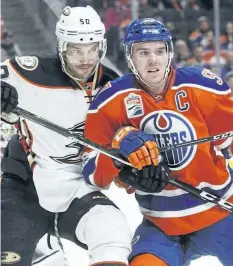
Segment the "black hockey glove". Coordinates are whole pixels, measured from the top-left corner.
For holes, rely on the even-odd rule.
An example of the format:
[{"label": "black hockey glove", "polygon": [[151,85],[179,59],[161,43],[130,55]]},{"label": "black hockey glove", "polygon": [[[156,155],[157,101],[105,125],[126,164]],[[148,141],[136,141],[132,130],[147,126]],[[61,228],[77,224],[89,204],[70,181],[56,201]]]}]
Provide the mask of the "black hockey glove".
[{"label": "black hockey glove", "polygon": [[17,108],[18,102],[18,95],[17,91],[14,87],[7,83],[3,81],[1,81],[1,112],[9,113],[13,111],[16,106]]},{"label": "black hockey glove", "polygon": [[150,193],[158,193],[162,191],[166,186],[168,181],[169,170],[168,166],[164,167],[164,163],[163,163],[156,166],[152,165],[147,167],[145,167],[140,171],[134,168],[127,166],[123,167],[119,174],[119,179],[123,182],[131,186],[136,188],[138,190]]},{"label": "black hockey glove", "polygon": [[14,134],[11,138],[6,147],[4,150],[3,155],[1,162],[1,170],[3,174],[3,177],[15,177],[23,180],[24,181],[28,181],[26,180],[32,179],[32,174],[33,176],[32,170],[28,162],[27,155],[24,151],[24,150],[19,141],[19,139],[18,135]]}]

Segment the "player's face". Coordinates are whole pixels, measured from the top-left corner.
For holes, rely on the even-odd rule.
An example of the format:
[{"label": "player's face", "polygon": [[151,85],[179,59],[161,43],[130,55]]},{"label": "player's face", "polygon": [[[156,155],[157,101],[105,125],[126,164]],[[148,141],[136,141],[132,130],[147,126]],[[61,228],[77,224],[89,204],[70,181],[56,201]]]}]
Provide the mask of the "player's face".
[{"label": "player's face", "polygon": [[141,77],[145,83],[155,87],[163,81],[165,73],[168,63],[168,55],[166,45],[164,42],[158,41],[154,42],[135,43],[132,48],[132,60],[136,69]]},{"label": "player's face", "polygon": [[64,53],[64,57],[66,60],[66,62],[68,70],[72,75],[74,77],[85,81],[89,78],[100,59],[99,54],[99,47],[98,43],[83,44],[79,44],[69,43],[66,52]]}]

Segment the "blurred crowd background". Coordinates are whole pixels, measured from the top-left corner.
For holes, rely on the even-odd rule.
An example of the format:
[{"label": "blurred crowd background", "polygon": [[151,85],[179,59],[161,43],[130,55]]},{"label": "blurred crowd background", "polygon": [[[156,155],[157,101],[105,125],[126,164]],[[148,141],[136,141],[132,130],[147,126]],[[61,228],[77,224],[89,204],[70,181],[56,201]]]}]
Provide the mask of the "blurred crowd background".
[{"label": "blurred crowd background", "polygon": [[[0,22],[1,32],[1,61],[9,57],[20,55],[47,54],[56,53],[56,40],[54,32],[56,22],[63,8],[67,5],[72,7],[90,5],[94,7],[101,17],[105,24],[107,32],[108,48],[106,61],[107,65],[116,69],[122,74],[128,71],[123,52],[123,38],[125,30],[130,21],[135,18],[152,17],[164,22],[167,27],[172,31],[175,50],[175,56],[173,62],[174,68],[179,68],[185,66],[199,66],[208,68],[218,74],[233,88],[233,0],[9,0],[1,0],[2,13]],[[12,132],[4,129],[4,138]]]},{"label": "blurred crowd background", "polygon": [[[222,78],[230,80],[229,75],[233,76],[233,47],[233,0],[219,0],[220,35],[219,39],[220,49],[220,62],[217,62],[215,45],[214,5],[214,1],[210,0],[140,0],[136,1],[130,0],[104,0],[100,1],[96,0],[68,0],[65,2],[71,6],[90,4],[97,9],[103,20],[107,29],[108,49],[107,56],[124,72],[128,71],[125,63],[123,49],[123,38],[125,30],[127,26],[133,18],[137,17],[141,18],[148,17],[152,17],[164,22],[171,31],[173,36],[175,51],[175,57],[172,65],[177,68],[189,65],[205,67],[219,74]],[[231,83],[233,88],[233,79]]]}]

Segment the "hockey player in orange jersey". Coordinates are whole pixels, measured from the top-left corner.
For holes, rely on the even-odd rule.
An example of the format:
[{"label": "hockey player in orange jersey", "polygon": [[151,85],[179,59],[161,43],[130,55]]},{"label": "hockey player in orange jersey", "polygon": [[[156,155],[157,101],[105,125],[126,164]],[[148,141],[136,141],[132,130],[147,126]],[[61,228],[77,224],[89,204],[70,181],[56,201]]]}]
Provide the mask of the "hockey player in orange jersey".
[{"label": "hockey player in orange jersey", "polygon": [[[207,191],[233,203],[233,179],[228,169],[226,159],[231,157],[233,148],[232,138],[208,143],[181,148],[164,153],[160,155],[158,148],[217,134],[233,130],[233,101],[230,89],[222,79],[209,70],[196,67],[186,67],[175,70],[171,67],[171,63],[174,51],[170,31],[160,22],[150,18],[146,18],[133,21],[127,28],[125,36],[125,55],[129,66],[132,72],[107,84],[99,93],[90,107],[85,128],[85,137],[107,148],[118,148],[122,156],[128,160],[135,168],[123,166],[105,155],[92,151],[85,155],[85,163],[83,167],[83,173],[88,183],[102,187],[107,187],[117,177],[127,185],[135,187],[136,191],[135,195],[144,218],[142,223],[136,231],[133,243],[133,250],[130,256],[130,265],[188,265],[190,261],[204,255],[216,256],[225,265],[233,265],[233,216],[227,211],[211,203],[206,202],[189,194],[185,191],[168,184],[169,177],[188,183],[194,187]],[[216,148],[221,150],[223,156],[215,154]],[[164,170],[162,164],[169,166],[170,172]]]}]

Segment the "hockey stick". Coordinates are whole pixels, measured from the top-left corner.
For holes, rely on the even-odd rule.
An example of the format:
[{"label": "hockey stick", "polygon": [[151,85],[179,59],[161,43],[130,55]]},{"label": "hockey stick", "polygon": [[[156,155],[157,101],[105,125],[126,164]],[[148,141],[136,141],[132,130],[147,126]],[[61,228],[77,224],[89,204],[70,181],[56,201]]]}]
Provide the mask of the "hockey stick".
[{"label": "hockey stick", "polygon": [[[80,143],[80,144],[93,149],[97,149],[102,153],[115,159],[127,165],[132,166],[127,162],[123,159],[119,158],[120,155],[117,149],[106,149],[101,146],[98,144],[87,139],[81,135],[72,133],[72,132],[67,129],[34,114],[27,111],[21,108],[17,107],[14,111],[14,113],[27,119],[47,128],[60,134],[64,136],[73,139],[71,138],[79,139],[76,141]],[[167,146],[168,147],[163,147],[159,148],[160,153],[161,152],[165,152],[170,150],[174,150],[181,147],[185,147],[195,145],[202,143],[215,141],[217,140],[226,139],[230,137],[233,137],[233,130],[231,131],[212,136],[206,137],[185,142]]]},{"label": "hockey stick", "polygon": [[[87,139],[81,135],[72,133],[72,132],[56,124],[36,115],[25,110],[21,108],[17,107],[14,111],[14,113],[40,125],[45,127],[55,132],[73,140],[74,140],[80,144],[90,148],[98,151],[108,156],[117,160],[126,165],[133,167],[131,164],[122,158],[120,158],[120,154],[117,151],[119,150],[113,149],[109,150],[104,148],[98,144]],[[218,205],[224,209],[228,211],[233,212],[233,204],[222,199],[212,194],[206,192],[200,189],[194,187],[188,184],[171,178],[169,179],[169,183],[177,187],[182,189],[191,194],[206,201],[206,202],[210,202]],[[233,136],[233,131],[229,131],[224,133],[213,136],[211,136],[177,144],[166,147],[160,148],[160,152],[164,152],[170,150],[176,149],[180,147],[189,146],[212,141],[229,138]]]}]

